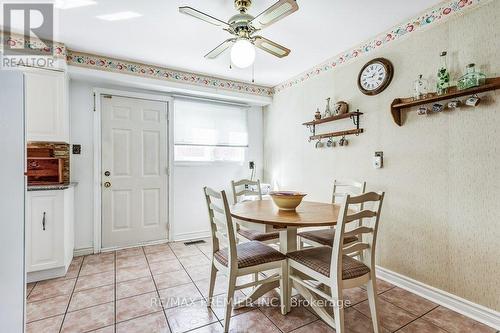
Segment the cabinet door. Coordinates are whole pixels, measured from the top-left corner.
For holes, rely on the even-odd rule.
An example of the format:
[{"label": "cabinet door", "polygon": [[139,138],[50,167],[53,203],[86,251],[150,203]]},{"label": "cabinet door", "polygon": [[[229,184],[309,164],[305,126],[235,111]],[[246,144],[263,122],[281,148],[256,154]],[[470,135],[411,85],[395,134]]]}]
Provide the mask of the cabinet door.
[{"label": "cabinet door", "polygon": [[25,69],[25,92],[27,141],[36,141],[69,142],[69,114],[66,104],[66,78],[64,73],[55,71],[38,69]]},{"label": "cabinet door", "polygon": [[29,272],[59,267],[64,265],[64,204],[63,191],[34,191],[28,192],[27,209],[26,242],[26,249],[27,271]]}]

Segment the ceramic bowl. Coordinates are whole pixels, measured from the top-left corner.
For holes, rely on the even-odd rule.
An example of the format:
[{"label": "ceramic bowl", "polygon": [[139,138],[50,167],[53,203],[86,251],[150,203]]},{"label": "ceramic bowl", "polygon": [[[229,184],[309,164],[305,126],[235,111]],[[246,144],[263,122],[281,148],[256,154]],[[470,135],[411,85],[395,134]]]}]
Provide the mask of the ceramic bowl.
[{"label": "ceramic bowl", "polygon": [[299,206],[303,198],[307,195],[305,194],[293,191],[275,191],[270,193],[271,198],[277,207],[281,210],[295,210],[297,206]]}]

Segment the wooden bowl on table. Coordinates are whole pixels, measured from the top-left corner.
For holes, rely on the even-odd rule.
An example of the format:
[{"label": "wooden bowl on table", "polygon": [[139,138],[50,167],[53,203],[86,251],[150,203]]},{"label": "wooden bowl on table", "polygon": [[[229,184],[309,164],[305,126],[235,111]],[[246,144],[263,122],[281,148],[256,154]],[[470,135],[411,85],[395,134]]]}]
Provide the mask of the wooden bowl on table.
[{"label": "wooden bowl on table", "polygon": [[302,193],[293,191],[274,191],[270,192],[270,196],[277,207],[281,210],[285,210],[294,211],[300,204],[302,200],[307,194]]}]

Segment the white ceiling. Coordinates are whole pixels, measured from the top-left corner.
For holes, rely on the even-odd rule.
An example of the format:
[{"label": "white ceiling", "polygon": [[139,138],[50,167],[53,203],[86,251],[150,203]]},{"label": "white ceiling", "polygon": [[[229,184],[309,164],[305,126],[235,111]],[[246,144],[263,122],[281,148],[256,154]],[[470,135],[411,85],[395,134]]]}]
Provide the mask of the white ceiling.
[{"label": "white ceiling", "polygon": [[[178,13],[178,6],[188,5],[212,15],[225,21],[237,12],[233,9],[233,0],[96,0],[99,4],[85,7],[61,10],[59,16],[58,39],[66,44],[70,49],[100,54],[173,68],[245,81],[251,81],[251,69],[229,69],[229,51],[215,60],[207,60],[202,56],[227,38],[229,34],[217,27]],[[255,65],[255,83],[270,86],[276,85],[310,68],[315,65],[376,35],[438,3],[437,0],[404,1],[398,0],[298,0],[299,10],[276,24],[261,31],[261,35],[292,49],[291,54],[286,58],[278,59],[258,49]],[[120,11],[134,11],[144,16],[122,21],[103,21],[95,17]],[[278,0],[254,0],[250,13],[256,15]]]}]

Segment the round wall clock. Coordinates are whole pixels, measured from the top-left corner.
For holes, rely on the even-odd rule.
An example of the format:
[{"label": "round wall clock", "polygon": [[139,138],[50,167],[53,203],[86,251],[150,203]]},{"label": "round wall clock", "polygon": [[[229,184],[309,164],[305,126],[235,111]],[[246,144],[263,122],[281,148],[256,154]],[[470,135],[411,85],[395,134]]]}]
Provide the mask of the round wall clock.
[{"label": "round wall clock", "polygon": [[384,58],[377,58],[368,62],[361,70],[358,77],[358,86],[361,91],[362,92],[367,95],[376,95],[380,93],[386,89],[390,83],[392,79],[393,75],[393,68],[392,63],[388,60]]}]

